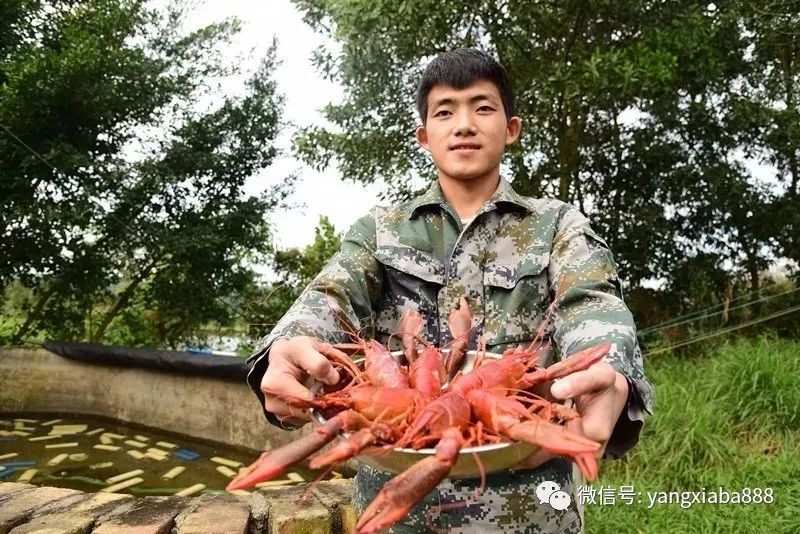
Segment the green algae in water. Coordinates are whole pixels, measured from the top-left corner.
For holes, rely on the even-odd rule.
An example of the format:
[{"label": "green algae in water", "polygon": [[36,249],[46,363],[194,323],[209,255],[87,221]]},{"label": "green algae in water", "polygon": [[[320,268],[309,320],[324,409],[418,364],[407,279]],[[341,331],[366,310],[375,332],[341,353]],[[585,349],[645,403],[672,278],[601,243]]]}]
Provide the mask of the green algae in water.
[{"label": "green algae in water", "polygon": [[[141,478],[142,482],[115,492],[145,496],[170,495],[196,484],[203,484],[207,487],[201,493],[221,493],[231,480],[230,473],[255,461],[260,453],[247,454],[236,448],[195,442],[151,429],[129,426],[124,423],[90,417],[36,414],[3,414],[0,418],[0,481],[15,482],[27,469],[37,469],[36,473],[30,483],[74,489],[86,492],[97,492],[114,484],[107,479],[136,470],[143,471],[125,479]],[[289,484],[305,480],[313,480],[318,475],[299,465],[290,470],[293,476],[286,478]],[[162,479],[163,475],[178,466],[186,468],[171,480]],[[212,458],[228,460],[222,463],[214,462]]]}]

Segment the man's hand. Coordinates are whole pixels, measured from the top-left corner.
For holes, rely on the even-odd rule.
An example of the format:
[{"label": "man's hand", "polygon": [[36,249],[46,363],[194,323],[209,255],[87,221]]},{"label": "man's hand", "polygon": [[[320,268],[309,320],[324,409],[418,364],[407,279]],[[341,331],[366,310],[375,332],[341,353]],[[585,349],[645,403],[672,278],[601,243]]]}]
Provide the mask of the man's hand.
[{"label": "man's hand", "polygon": [[269,352],[269,365],[262,379],[260,389],[265,394],[265,409],[275,414],[279,420],[292,424],[304,424],[310,420],[308,412],[288,405],[283,399],[313,399],[313,394],[302,384],[309,376],[333,386],[339,381],[338,373],[329,360],[316,349],[321,348],[321,342],[305,335],[292,338],[280,339],[274,342]]},{"label": "man's hand", "polygon": [[[603,455],[608,441],[627,401],[629,390],[627,379],[620,373],[615,371],[608,363],[600,362],[585,370],[574,373],[553,383],[551,393],[555,398],[564,400],[571,398],[575,400],[577,411],[581,414],[582,428],[586,437],[602,445],[595,455],[599,458]],[[536,467],[557,456],[543,450],[540,450],[515,466],[514,469],[527,469]]]}]

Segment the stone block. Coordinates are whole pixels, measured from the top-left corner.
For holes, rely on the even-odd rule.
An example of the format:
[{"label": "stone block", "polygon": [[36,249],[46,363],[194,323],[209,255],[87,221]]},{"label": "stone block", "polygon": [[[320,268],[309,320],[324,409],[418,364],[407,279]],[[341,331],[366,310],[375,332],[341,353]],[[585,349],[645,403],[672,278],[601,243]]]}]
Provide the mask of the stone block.
[{"label": "stone block", "polygon": [[247,502],[250,509],[250,513],[249,534],[268,534],[269,504],[264,495],[255,490],[249,497]]},{"label": "stone block", "polygon": [[26,523],[11,530],[11,534],[28,534],[45,532],[49,534],[88,534],[94,525],[97,518],[117,508],[125,502],[133,501],[133,497],[129,495],[113,494],[83,494],[80,500],[74,501],[65,508],[55,509],[51,506],[47,506],[37,511]]},{"label": "stone block", "polygon": [[133,501],[133,505],[107,515],[101,518],[91,534],[170,534],[175,522],[175,518],[190,501],[174,497],[142,497]]},{"label": "stone block", "polygon": [[348,479],[333,480],[323,481],[317,484],[312,491],[319,500],[327,509],[331,518],[331,523],[333,532],[354,532],[357,519],[354,509],[350,506],[352,498],[353,486],[352,480]]},{"label": "stone block", "polygon": [[26,484],[13,482],[9,482],[7,483],[0,483],[0,502],[13,495],[22,491],[28,491],[33,489],[37,487],[30,484]]},{"label": "stone block", "polygon": [[269,501],[269,532],[284,534],[330,534],[334,532],[332,518],[328,507],[312,492],[306,493],[306,485],[302,486],[263,488],[258,491]]},{"label": "stone block", "polygon": [[184,509],[175,519],[175,534],[247,534],[250,510],[245,500],[231,495],[205,495],[193,499],[192,504]]},{"label": "stone block", "polygon": [[344,534],[353,534],[357,532],[356,527],[359,517],[355,508],[350,504],[342,505],[340,509],[341,533]]},{"label": "stone block", "polygon": [[13,493],[6,498],[0,507],[0,534],[6,534],[19,525],[25,523],[34,512],[48,505],[58,506],[60,501],[68,498],[83,495],[80,491],[68,489],[51,487],[37,487],[29,491],[21,491]]}]

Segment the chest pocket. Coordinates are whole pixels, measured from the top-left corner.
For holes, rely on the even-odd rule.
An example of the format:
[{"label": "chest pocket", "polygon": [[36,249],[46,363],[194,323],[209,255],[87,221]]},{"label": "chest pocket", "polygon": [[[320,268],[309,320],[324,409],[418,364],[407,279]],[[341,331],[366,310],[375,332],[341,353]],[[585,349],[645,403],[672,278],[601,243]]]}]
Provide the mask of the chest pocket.
[{"label": "chest pocket", "polygon": [[[376,337],[382,342],[387,342],[389,336],[400,331],[400,319],[405,308],[417,308],[426,320],[423,335],[429,342],[438,338],[438,326],[437,299],[438,291],[444,284],[444,267],[440,262],[428,254],[412,247],[402,246],[379,246],[372,255],[384,266],[384,288],[377,312],[376,325]],[[396,335],[392,341],[392,348],[399,348],[399,339]]]},{"label": "chest pocket", "polygon": [[484,289],[485,321],[484,332],[487,337],[489,348],[494,351],[501,351],[510,346],[529,342],[533,340],[544,317],[549,303],[549,289],[548,268],[550,256],[549,247],[535,247],[516,264],[498,261],[491,265],[487,265],[484,274]]}]

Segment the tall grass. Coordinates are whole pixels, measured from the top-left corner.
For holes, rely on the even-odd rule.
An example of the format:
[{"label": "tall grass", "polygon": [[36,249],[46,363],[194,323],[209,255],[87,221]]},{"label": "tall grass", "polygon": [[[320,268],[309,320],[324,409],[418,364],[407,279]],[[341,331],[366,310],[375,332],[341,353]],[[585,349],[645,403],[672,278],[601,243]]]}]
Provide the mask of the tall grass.
[{"label": "tall grass", "polygon": [[[605,486],[618,491],[620,486],[634,486],[642,501],[627,505],[618,499],[615,505],[586,504],[586,533],[622,532],[800,532],[800,348],[800,343],[774,339],[766,336],[756,340],[735,342],[717,347],[713,353],[699,357],[655,357],[648,364],[647,372],[657,389],[657,403],[654,415],[646,422],[639,445],[621,460],[604,462],[596,489]],[[746,488],[772,488],[775,499],[774,504],[696,504],[684,509],[678,504],[656,504],[648,509],[647,491],[686,491],[715,490],[720,487],[729,492]]]}]

